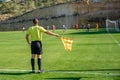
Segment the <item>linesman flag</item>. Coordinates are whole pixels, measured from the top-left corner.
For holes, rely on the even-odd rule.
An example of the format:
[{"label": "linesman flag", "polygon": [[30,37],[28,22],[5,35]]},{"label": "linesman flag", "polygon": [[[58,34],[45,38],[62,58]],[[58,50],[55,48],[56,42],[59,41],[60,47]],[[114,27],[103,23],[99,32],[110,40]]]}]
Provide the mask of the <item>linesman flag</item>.
[{"label": "linesman flag", "polygon": [[61,37],[61,39],[63,43],[64,47],[66,51],[71,51],[72,50],[72,46],[73,40],[74,39],[70,38]]}]

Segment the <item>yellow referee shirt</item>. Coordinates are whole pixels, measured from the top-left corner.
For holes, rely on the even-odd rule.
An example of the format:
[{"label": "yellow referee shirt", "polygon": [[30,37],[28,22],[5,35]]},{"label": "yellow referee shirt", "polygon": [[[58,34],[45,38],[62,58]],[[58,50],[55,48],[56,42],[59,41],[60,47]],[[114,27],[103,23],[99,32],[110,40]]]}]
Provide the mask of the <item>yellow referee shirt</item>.
[{"label": "yellow referee shirt", "polygon": [[42,27],[40,26],[34,26],[30,27],[27,31],[27,33],[30,37],[30,40],[33,41],[42,41],[42,33],[47,31]]}]

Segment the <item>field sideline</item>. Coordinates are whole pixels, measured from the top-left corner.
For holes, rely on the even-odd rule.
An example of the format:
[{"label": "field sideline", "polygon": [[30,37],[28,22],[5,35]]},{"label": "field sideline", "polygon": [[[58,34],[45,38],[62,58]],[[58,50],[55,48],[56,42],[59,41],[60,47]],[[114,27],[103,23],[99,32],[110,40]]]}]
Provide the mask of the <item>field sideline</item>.
[{"label": "field sideline", "polygon": [[[0,32],[0,80],[120,80],[120,33],[114,33],[116,32],[108,33],[107,33],[101,29],[98,33],[93,29],[89,32],[85,32],[87,31],[83,29],[76,30],[72,29],[65,32],[61,30],[57,30],[56,33],[58,33],[65,37],[68,37],[73,38],[73,47],[71,52],[66,52],[60,38],[58,38],[44,34],[43,35],[43,54],[42,65],[44,72],[41,74],[36,73],[34,74],[29,73],[31,69],[30,62],[30,49],[28,45],[25,40],[25,32],[20,31],[16,31]],[[37,65],[36,68],[37,70]]]}]

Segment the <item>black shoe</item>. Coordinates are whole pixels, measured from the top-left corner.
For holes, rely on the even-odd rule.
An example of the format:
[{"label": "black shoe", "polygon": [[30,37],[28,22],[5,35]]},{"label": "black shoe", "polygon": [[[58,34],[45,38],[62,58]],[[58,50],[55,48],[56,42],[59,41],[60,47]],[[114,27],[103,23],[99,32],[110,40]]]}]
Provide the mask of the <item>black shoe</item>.
[{"label": "black shoe", "polygon": [[32,70],[31,73],[35,73],[35,70]]}]

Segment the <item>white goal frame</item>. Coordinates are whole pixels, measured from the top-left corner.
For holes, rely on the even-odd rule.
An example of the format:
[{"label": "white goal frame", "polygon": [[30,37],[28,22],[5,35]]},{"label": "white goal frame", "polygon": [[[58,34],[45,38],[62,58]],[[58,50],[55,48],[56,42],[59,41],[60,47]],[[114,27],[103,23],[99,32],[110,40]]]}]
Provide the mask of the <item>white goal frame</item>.
[{"label": "white goal frame", "polygon": [[115,31],[119,32],[120,30],[118,24],[118,20],[114,20],[106,19],[106,31],[109,32],[109,23],[115,24],[114,25],[114,27],[112,27],[116,30]]}]

